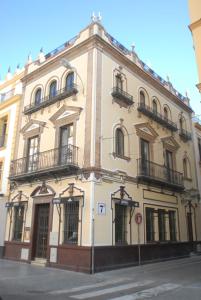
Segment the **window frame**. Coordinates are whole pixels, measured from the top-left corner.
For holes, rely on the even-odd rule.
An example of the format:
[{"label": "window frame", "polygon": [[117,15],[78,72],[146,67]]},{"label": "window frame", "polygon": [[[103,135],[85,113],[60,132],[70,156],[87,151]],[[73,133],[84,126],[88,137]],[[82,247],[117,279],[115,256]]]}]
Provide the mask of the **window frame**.
[{"label": "window frame", "polygon": [[[123,245],[127,244],[127,207],[124,205],[120,205],[122,204],[115,203],[115,244],[118,245]],[[122,209],[122,213],[117,216],[117,213],[121,211]],[[118,217],[121,217],[121,219],[120,221]],[[118,223],[119,220],[119,225]]]},{"label": "window frame", "polygon": [[[70,198],[63,201],[63,244],[73,244],[77,245],[78,244],[79,226],[80,221],[79,218],[80,205],[80,201],[76,199],[71,199],[73,200],[69,201]],[[73,204],[75,207],[75,212],[73,215],[72,212]],[[73,221],[74,223],[74,227],[72,224],[72,222],[70,226],[69,223]],[[73,236],[75,232],[75,236],[73,238]],[[70,234],[71,236],[68,235]],[[68,207],[69,205],[69,209]]]},{"label": "window frame", "polygon": [[122,129],[123,128],[118,127],[117,129],[116,127],[115,134],[115,155],[120,157],[124,157],[125,155],[125,140],[124,133]]},{"label": "window frame", "polygon": [[[51,99],[56,97],[57,95],[57,87],[58,83],[56,79],[52,80],[49,86],[49,98]],[[54,87],[53,85],[54,83]]]},{"label": "window frame", "polygon": [[[25,213],[25,207],[24,203],[23,205],[18,204],[20,205],[14,206],[13,219],[13,225],[12,236],[12,240],[15,241],[21,242],[22,241],[23,233],[23,229]],[[17,215],[18,212],[19,214],[19,210],[22,210],[21,216]],[[17,229],[19,230],[16,230]]]}]

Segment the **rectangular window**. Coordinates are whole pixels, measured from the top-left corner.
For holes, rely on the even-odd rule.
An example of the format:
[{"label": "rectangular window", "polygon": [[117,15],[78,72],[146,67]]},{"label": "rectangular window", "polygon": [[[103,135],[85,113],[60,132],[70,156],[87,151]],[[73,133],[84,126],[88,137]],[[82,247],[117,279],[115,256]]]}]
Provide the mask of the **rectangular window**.
[{"label": "rectangular window", "polygon": [[158,223],[159,237],[159,241],[165,241],[166,239],[166,233],[165,218],[166,214],[165,216],[165,210],[161,209],[159,209],[158,212]]},{"label": "rectangular window", "polygon": [[154,233],[154,209],[152,208],[146,208],[146,236],[147,242],[150,242],[155,240]]},{"label": "rectangular window", "polygon": [[127,242],[127,238],[126,233],[127,233],[126,228],[126,207],[122,205],[118,204],[115,204],[115,243],[118,244],[124,244]]},{"label": "rectangular window", "polygon": [[176,241],[176,215],[175,211],[170,211],[168,212],[169,216],[169,223],[170,239],[172,241]]},{"label": "rectangular window", "polygon": [[74,200],[70,202],[69,201],[65,201],[64,206],[64,243],[70,243],[77,244],[78,242],[78,232],[79,214],[79,201],[76,201]]},{"label": "rectangular window", "polygon": [[36,171],[38,166],[38,158],[39,152],[38,154],[39,148],[39,138],[38,136],[34,136],[36,137],[29,138],[28,143],[27,160],[28,158],[27,165],[27,171],[30,172]]},{"label": "rectangular window", "polygon": [[60,142],[59,159],[59,163],[61,164],[65,164],[71,162],[72,162],[73,156],[73,152],[72,154],[73,149],[72,149],[71,145],[73,145],[73,125],[71,124],[69,125],[67,125],[60,128]]},{"label": "rectangular window", "polygon": [[21,241],[22,237],[23,226],[24,212],[24,206],[17,206],[15,207],[14,208],[14,215],[13,232],[13,240],[17,241]]},{"label": "rectangular window", "polygon": [[198,145],[199,157],[200,162],[201,160],[201,140],[199,137],[198,140]]}]

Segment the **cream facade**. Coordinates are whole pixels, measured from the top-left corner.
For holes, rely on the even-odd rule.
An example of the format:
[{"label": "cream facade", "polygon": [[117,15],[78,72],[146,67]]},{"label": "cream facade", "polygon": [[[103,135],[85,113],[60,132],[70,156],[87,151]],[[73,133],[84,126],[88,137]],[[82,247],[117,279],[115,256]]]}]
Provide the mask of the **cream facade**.
[{"label": "cream facade", "polygon": [[193,40],[196,58],[198,69],[199,82],[197,85],[198,88],[201,93],[201,4],[199,0],[189,0],[189,5],[190,19],[191,23],[189,26],[190,29],[192,33]]},{"label": "cream facade", "polygon": [[[127,49],[105,31],[99,20],[95,20],[75,37],[61,47],[46,55],[41,52],[37,60],[26,66],[26,74],[22,80],[24,87],[24,103],[21,127],[16,145],[16,157],[11,166],[10,180],[13,184],[12,193],[7,204],[8,209],[5,257],[27,261],[42,261],[51,266],[60,266],[80,271],[92,272],[122,266],[138,264],[138,243],[142,249],[141,261],[188,255],[201,238],[199,204],[197,200],[197,185],[192,138],[192,111],[189,105],[189,99],[184,97],[175,90],[171,83],[164,80],[140,60],[136,53]],[[194,203],[189,202],[189,194],[196,190]]]},{"label": "cream facade", "polygon": [[9,185],[9,180],[8,180],[10,169],[10,164],[14,154],[14,147],[19,115],[20,104],[22,92],[22,84],[20,80],[23,75],[23,71],[17,70],[17,74],[12,77],[11,73],[9,71],[5,80],[5,81],[0,84],[0,217],[1,221],[0,232],[0,257],[3,253],[5,234],[6,212],[5,204],[9,198],[9,194],[10,190]]}]

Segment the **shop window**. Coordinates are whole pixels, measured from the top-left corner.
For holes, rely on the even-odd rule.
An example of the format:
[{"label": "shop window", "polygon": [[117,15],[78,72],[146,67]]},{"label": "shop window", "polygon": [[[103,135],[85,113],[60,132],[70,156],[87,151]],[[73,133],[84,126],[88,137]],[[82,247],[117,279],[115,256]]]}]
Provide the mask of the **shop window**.
[{"label": "shop window", "polygon": [[76,244],[78,243],[78,232],[79,214],[79,201],[75,201],[73,200],[69,201],[69,200],[64,203],[64,243],[67,244],[69,243]]},{"label": "shop window", "polygon": [[55,79],[50,85],[49,92],[49,96],[50,98],[54,98],[57,94],[57,82]]},{"label": "shop window", "polygon": [[24,206],[20,206],[14,206],[14,214],[13,231],[13,240],[17,241],[21,241],[22,239],[23,226],[24,212]]},{"label": "shop window", "polygon": [[41,102],[41,98],[42,92],[41,88],[39,88],[36,90],[35,97],[35,102],[34,100],[35,104],[35,105],[39,105]]},{"label": "shop window", "polygon": [[127,243],[127,239],[126,232],[127,234],[126,225],[127,220],[126,213],[126,207],[124,206],[119,204],[115,204],[115,243],[118,244],[125,244]]},{"label": "shop window", "polygon": [[116,150],[116,155],[120,156],[124,156],[124,134],[121,128],[117,128],[115,134],[116,147],[115,152]]},{"label": "shop window", "polygon": [[166,239],[166,233],[165,218],[166,214],[165,216],[165,210],[161,209],[159,209],[158,212],[158,223],[159,237],[159,241],[165,241]]},{"label": "shop window", "polygon": [[155,240],[154,233],[154,209],[152,208],[146,208],[146,238],[147,242],[150,242]]},{"label": "shop window", "polygon": [[176,241],[176,215],[175,211],[170,211],[168,212],[169,216],[169,227],[170,237],[170,241]]}]

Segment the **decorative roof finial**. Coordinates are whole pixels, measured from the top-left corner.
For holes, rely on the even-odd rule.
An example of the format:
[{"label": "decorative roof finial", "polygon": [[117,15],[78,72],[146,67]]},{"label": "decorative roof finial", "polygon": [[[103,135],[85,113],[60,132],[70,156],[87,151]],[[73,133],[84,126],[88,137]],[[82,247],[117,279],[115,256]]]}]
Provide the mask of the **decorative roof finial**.
[{"label": "decorative roof finial", "polygon": [[100,22],[102,21],[102,17],[100,11],[98,14],[97,21]]},{"label": "decorative roof finial", "polygon": [[93,11],[91,18],[92,22],[101,22],[102,18],[101,13],[99,12],[97,17]]},{"label": "decorative roof finial", "polygon": [[134,52],[135,52],[135,44],[133,42],[131,46],[131,51]]},{"label": "decorative roof finial", "polygon": [[15,71],[15,74],[19,74],[20,72],[20,65],[18,64]]},{"label": "decorative roof finial", "polygon": [[93,11],[91,18],[92,22],[96,22],[96,17],[94,12]]},{"label": "decorative roof finial", "polygon": [[11,71],[11,67],[9,66],[6,76],[6,80],[10,80],[12,77]]},{"label": "decorative roof finial", "polygon": [[26,64],[28,65],[32,63],[32,60],[31,53],[28,54],[27,63]]},{"label": "decorative roof finial", "polygon": [[43,52],[43,47],[41,47],[38,57],[39,62],[42,63],[45,61],[45,56]]}]

